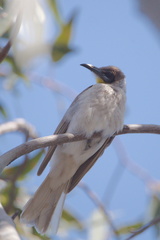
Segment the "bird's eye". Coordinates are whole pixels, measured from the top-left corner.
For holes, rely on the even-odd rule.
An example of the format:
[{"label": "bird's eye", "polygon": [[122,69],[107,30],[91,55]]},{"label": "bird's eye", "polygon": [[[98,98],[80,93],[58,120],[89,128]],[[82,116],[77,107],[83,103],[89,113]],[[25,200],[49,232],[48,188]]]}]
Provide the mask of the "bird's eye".
[{"label": "bird's eye", "polygon": [[115,75],[111,72],[108,71],[103,73],[110,81],[110,82],[114,82],[115,78]]}]

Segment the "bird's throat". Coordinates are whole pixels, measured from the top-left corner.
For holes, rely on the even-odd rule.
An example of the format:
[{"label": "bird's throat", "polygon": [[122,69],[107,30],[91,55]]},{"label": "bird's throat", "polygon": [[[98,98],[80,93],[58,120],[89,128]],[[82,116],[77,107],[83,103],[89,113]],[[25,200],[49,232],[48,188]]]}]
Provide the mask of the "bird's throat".
[{"label": "bird's throat", "polygon": [[105,83],[101,78],[97,77],[96,78],[96,82],[99,83]]}]

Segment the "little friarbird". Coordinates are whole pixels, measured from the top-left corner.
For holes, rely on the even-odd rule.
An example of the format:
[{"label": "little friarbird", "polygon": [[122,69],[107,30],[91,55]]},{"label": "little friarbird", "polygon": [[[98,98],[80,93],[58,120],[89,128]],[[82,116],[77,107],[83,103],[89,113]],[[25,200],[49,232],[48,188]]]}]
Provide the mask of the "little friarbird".
[{"label": "little friarbird", "polygon": [[[97,84],[90,86],[78,95],[70,106],[56,129],[55,134],[71,133],[85,136],[87,140],[83,140],[76,142],[72,142],[50,147],[46,156],[38,172],[39,176],[49,161],[51,161],[51,169],[47,176],[34,195],[25,206],[21,216],[23,222],[35,227],[39,233],[43,233],[46,231],[52,218],[53,219],[52,232],[55,234],[58,228],[66,195],[68,193],[75,187],[86,173],[93,165],[102,154],[108,145],[115,133],[119,132],[123,127],[125,109],[126,95],[126,89],[125,76],[121,70],[114,66],[110,66],[98,68],[90,64],[82,64],[80,65],[92,71],[95,75],[97,80]],[[99,137],[93,137],[95,133],[99,134]]]}]

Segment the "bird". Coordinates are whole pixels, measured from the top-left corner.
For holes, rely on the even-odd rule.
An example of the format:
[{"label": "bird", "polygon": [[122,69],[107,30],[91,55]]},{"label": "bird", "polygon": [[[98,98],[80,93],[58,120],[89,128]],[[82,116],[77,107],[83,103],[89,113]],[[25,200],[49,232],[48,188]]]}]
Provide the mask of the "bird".
[{"label": "bird", "polygon": [[38,171],[38,175],[41,174],[50,160],[50,171],[43,182],[30,200],[26,204],[21,214],[21,221],[27,225],[34,226],[39,233],[44,234],[47,230],[52,218],[52,226],[51,230],[53,234],[57,233],[65,199],[67,194],[75,187],[86,173],[87,173],[97,160],[103,153],[106,147],[110,145],[116,133],[122,130],[124,122],[126,99],[126,79],[124,74],[118,67],[112,66],[102,67],[98,68],[90,64],[80,64],[80,65],[90,70],[95,75],[97,83],[87,88],[78,95],[69,107],[54,133],[55,134],[71,133],[75,135],[84,135],[86,139],[75,142],[62,143],[61,145],[49,147],[48,151]]}]

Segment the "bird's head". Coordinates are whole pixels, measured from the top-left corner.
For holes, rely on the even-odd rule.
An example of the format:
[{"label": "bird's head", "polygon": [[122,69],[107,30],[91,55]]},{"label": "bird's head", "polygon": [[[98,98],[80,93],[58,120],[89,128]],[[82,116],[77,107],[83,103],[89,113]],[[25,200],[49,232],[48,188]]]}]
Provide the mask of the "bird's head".
[{"label": "bird's head", "polygon": [[101,83],[112,84],[118,85],[122,82],[124,82],[125,76],[122,71],[118,68],[114,66],[110,66],[98,68],[90,64],[79,64],[82,66],[88,69],[93,72],[96,75],[96,79],[97,83]]}]

